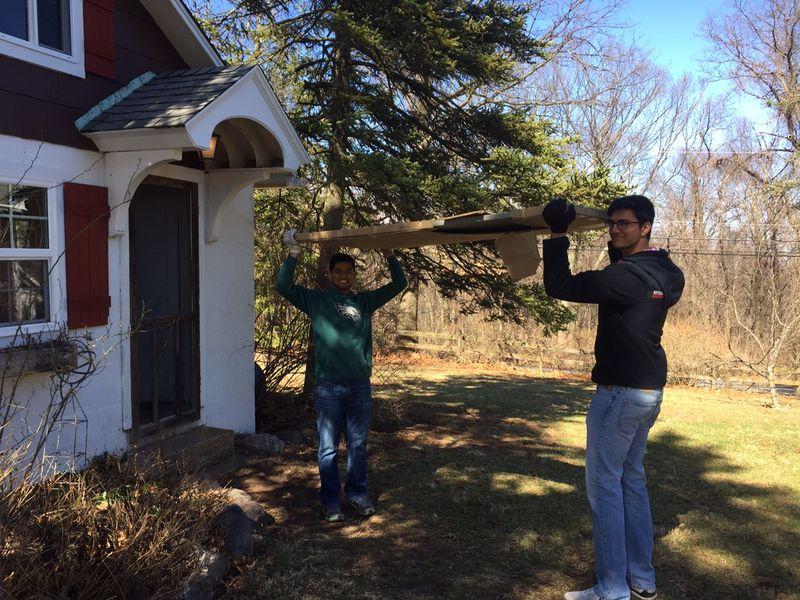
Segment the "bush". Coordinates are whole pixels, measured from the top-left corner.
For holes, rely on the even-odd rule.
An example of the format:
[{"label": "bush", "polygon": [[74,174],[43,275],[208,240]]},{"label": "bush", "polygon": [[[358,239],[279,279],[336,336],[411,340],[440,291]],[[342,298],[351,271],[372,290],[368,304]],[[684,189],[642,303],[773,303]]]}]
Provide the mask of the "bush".
[{"label": "bush", "polygon": [[215,535],[212,523],[223,500],[218,495],[163,480],[149,481],[134,465],[103,456],[83,472],[59,475],[38,483],[25,482],[0,496],[0,597],[15,598],[46,597],[73,598],[173,598],[196,566],[199,547],[210,545]]}]

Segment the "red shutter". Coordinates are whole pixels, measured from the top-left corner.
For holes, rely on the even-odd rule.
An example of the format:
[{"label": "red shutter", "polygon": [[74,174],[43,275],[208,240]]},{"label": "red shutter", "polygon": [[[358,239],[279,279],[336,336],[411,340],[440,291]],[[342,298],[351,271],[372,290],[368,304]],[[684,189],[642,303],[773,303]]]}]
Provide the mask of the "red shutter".
[{"label": "red shutter", "polygon": [[67,324],[69,329],[106,325],[108,321],[110,302],[108,279],[108,231],[109,209],[107,188],[73,183],[64,183],[65,238],[66,244],[65,256],[67,281]]},{"label": "red shutter", "polygon": [[114,35],[114,10],[115,0],[84,0],[84,33],[85,67],[86,71],[111,79],[115,77],[114,60],[115,56]]}]

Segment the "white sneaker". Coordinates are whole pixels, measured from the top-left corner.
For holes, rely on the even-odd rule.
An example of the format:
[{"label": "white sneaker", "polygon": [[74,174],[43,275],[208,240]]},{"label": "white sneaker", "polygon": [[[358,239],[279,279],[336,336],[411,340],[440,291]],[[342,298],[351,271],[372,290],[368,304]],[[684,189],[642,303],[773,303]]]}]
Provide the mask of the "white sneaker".
[{"label": "white sneaker", "polygon": [[589,588],[589,589],[581,591],[577,591],[569,592],[564,595],[564,600],[601,600],[601,598],[595,593],[593,588]]}]

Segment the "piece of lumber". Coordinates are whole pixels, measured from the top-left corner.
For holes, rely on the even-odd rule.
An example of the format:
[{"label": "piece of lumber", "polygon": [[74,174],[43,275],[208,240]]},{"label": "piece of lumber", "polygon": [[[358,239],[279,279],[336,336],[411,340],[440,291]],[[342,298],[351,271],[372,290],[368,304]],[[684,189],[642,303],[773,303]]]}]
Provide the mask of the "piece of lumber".
[{"label": "piece of lumber", "polygon": [[[527,232],[537,236],[549,233],[549,228],[542,217],[543,206],[538,206],[498,213],[473,212],[449,217],[419,221],[396,223],[349,229],[297,233],[296,238],[299,243],[330,244],[365,249],[404,248],[498,239],[502,235]],[[577,218],[570,228],[570,232],[592,230],[604,227],[606,222],[605,212],[576,205]]]}]

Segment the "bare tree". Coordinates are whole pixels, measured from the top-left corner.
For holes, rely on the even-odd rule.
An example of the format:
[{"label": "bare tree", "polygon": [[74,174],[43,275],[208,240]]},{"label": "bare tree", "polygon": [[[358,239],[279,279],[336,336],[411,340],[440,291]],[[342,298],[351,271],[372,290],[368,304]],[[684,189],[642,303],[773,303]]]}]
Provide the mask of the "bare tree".
[{"label": "bare tree", "polygon": [[683,133],[697,101],[695,86],[687,76],[674,81],[667,70],[654,64],[648,52],[631,42],[608,38],[596,52],[575,53],[552,61],[529,80],[529,92],[541,107],[543,115],[551,119],[563,133],[571,137],[572,154],[581,166],[588,169],[605,169],[632,189],[649,189],[658,178],[664,179],[664,174],[675,146]]},{"label": "bare tree", "polygon": [[776,129],[772,134],[781,136],[792,150],[800,149],[800,43],[800,3],[796,0],[731,0],[727,12],[710,16],[701,27],[711,46],[705,57],[706,70],[714,77],[732,82],[738,91],[759,101],[775,118]]}]

